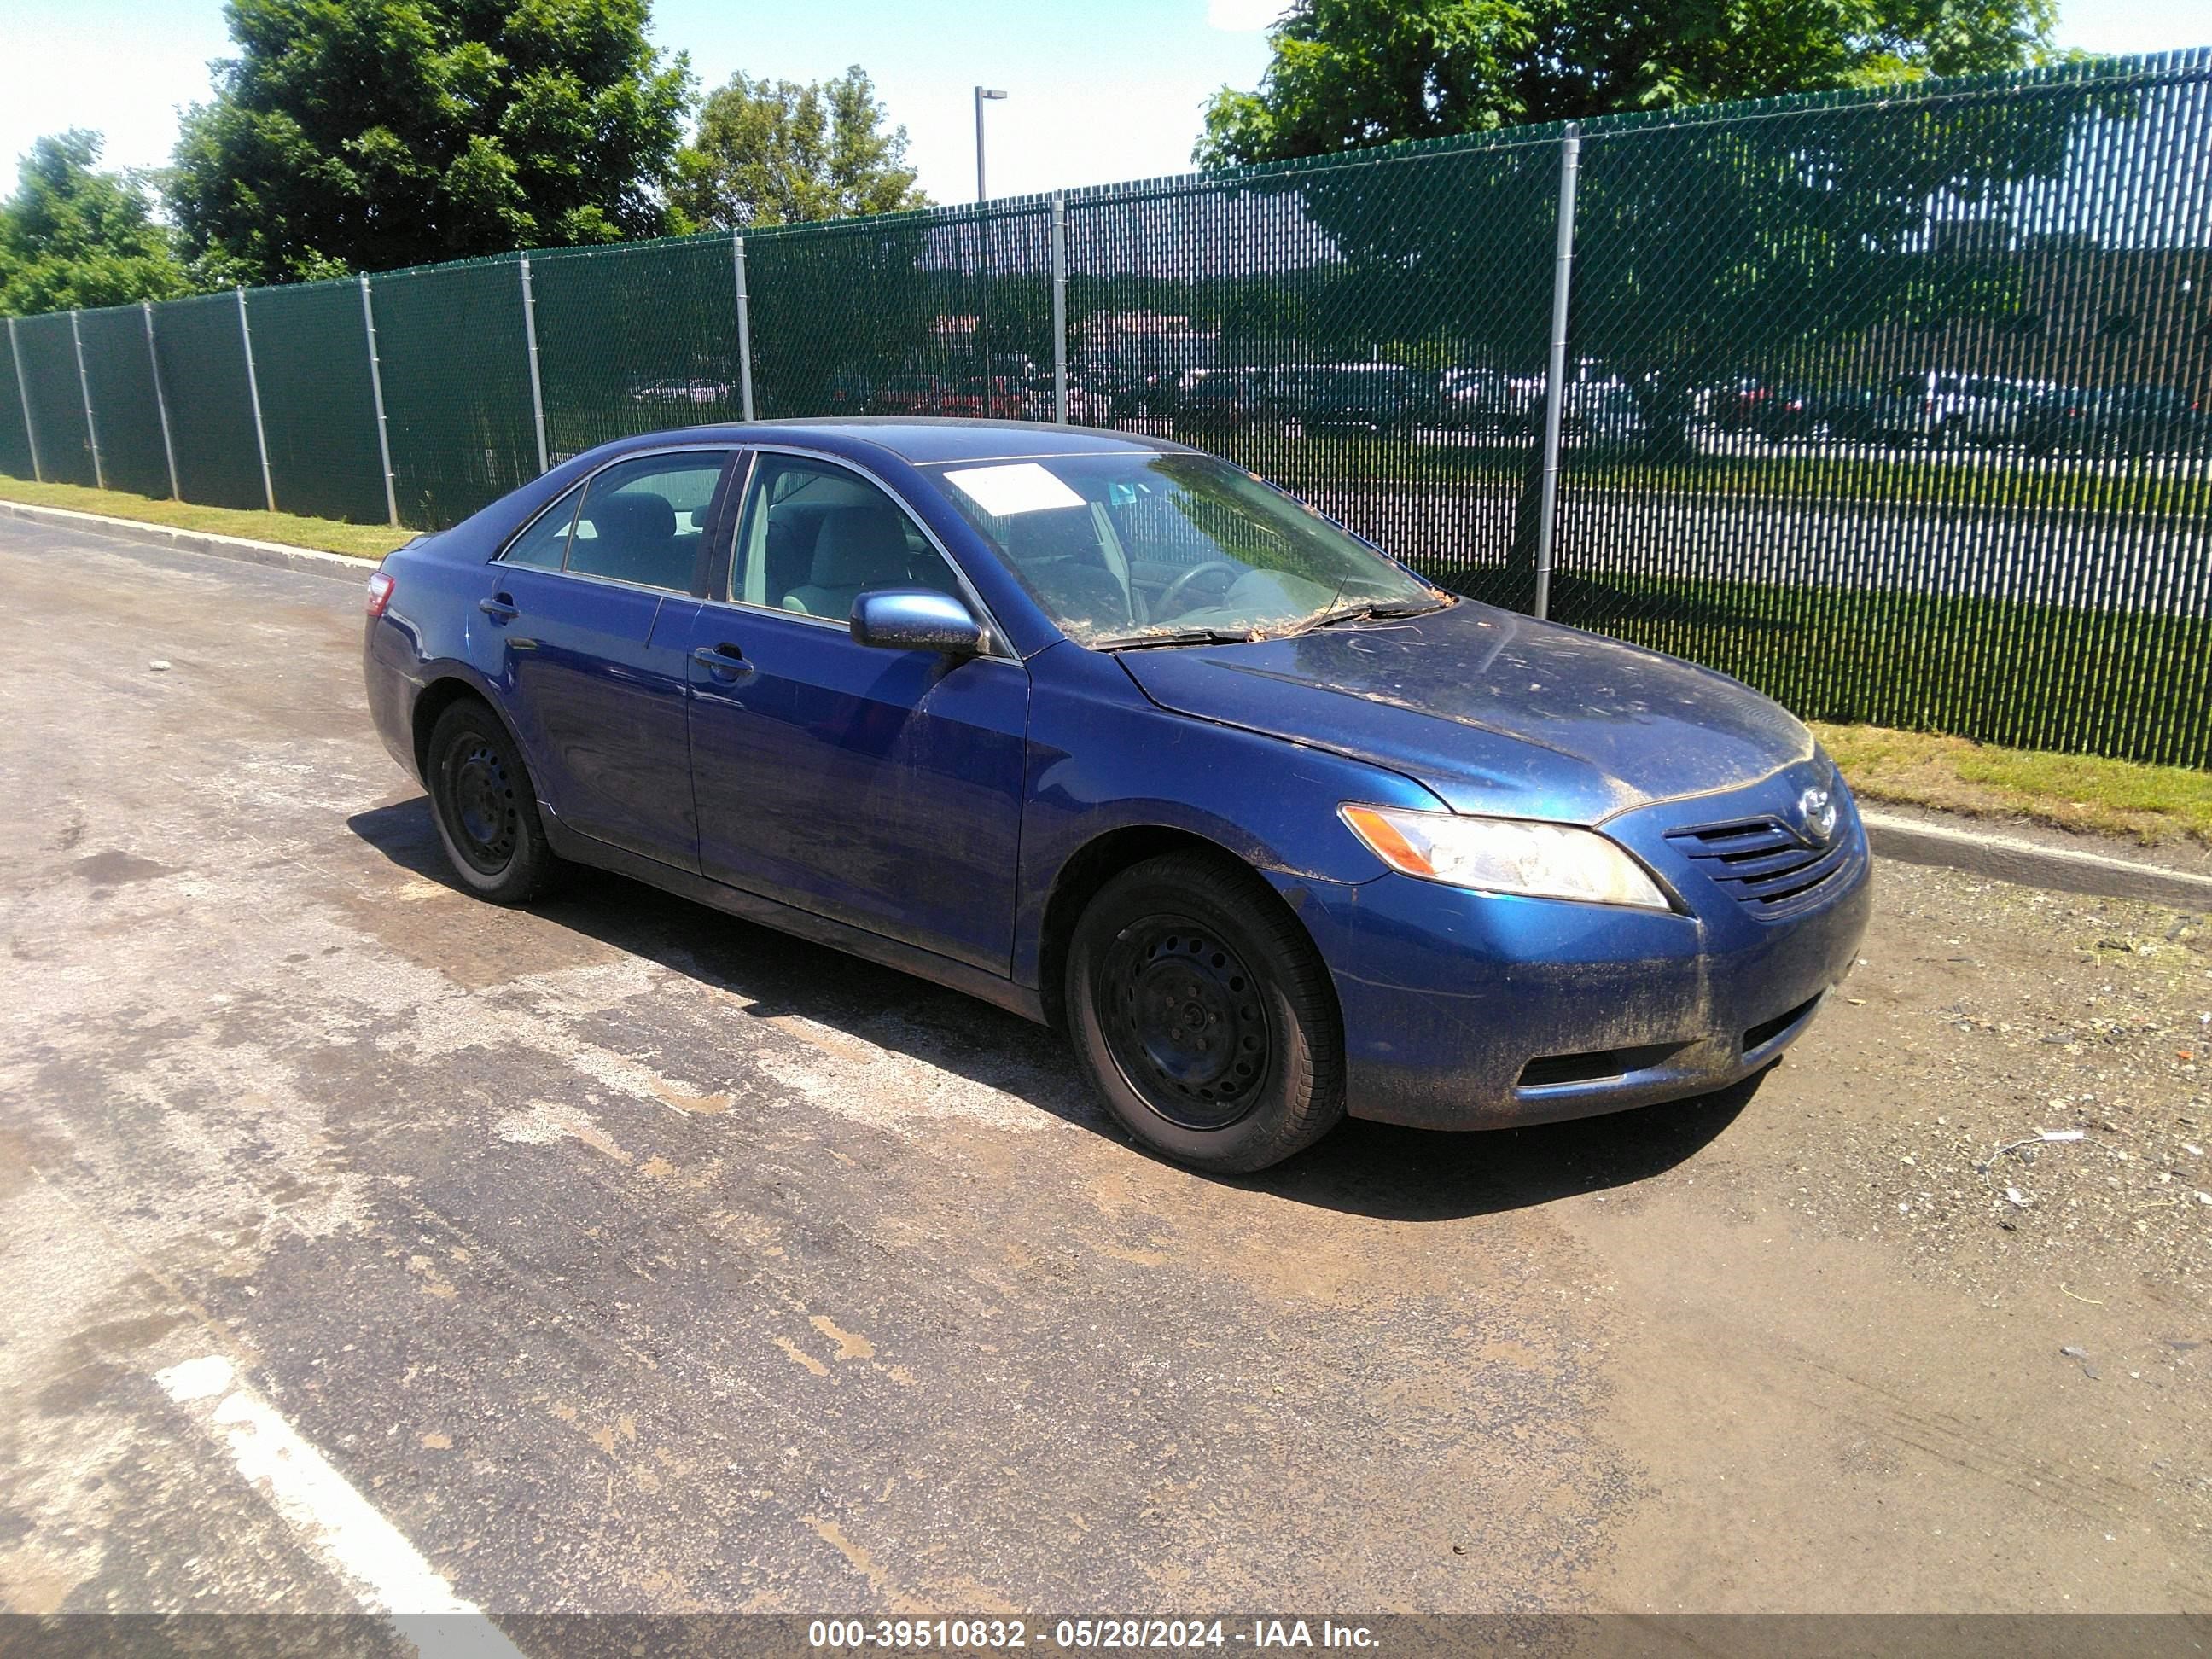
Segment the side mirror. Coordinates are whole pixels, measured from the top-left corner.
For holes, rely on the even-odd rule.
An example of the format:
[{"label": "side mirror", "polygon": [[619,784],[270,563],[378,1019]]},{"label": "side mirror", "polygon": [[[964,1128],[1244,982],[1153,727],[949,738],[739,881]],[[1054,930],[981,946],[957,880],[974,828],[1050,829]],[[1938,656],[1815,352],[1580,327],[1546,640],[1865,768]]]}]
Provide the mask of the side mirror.
[{"label": "side mirror", "polygon": [[987,631],[961,599],[932,589],[888,587],[863,592],[855,598],[849,619],[850,637],[861,646],[895,650],[924,650],[959,656],[981,654],[987,644]]}]

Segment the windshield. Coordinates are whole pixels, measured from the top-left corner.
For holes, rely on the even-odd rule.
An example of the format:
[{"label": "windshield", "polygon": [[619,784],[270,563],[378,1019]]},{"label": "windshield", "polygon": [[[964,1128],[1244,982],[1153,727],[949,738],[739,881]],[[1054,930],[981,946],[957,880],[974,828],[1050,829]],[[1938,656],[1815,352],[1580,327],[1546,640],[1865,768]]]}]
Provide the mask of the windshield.
[{"label": "windshield", "polygon": [[1453,602],[1445,595],[1292,499],[1236,467],[1202,454],[1125,453],[929,468],[945,494],[987,539],[1058,627],[1079,644],[1103,648],[1285,634],[1342,617],[1411,614]]}]

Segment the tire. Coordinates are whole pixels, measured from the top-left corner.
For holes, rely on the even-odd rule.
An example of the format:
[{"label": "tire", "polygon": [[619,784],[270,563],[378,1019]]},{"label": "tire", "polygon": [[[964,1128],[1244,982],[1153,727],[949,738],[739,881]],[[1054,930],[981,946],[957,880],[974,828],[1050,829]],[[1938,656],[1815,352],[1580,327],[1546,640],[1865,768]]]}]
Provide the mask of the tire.
[{"label": "tire", "polygon": [[495,903],[519,906],[543,895],[556,879],[562,864],[547,842],[527,769],[501,720],[485,704],[468,697],[442,712],[431,732],[426,769],[434,823],[449,863],[463,884],[475,895]]},{"label": "tire", "polygon": [[1226,856],[1193,851],[1167,854],[1132,867],[1108,881],[1081,915],[1072,937],[1064,979],[1067,1032],[1106,1106],[1136,1139],[1176,1161],[1211,1174],[1243,1175],[1270,1167],[1321,1139],[1344,1115],[1344,1060],[1340,1016],[1324,966],[1300,926],[1264,881]]}]

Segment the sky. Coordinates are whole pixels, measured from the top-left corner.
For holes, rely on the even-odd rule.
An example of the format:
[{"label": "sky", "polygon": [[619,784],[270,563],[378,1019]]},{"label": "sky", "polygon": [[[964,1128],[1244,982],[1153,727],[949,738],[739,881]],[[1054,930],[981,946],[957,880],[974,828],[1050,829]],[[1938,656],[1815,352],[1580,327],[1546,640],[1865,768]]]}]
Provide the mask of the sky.
[{"label": "sky", "polygon": [[[1254,86],[1267,64],[1265,30],[1279,0],[654,0],[653,33],[663,49],[687,51],[702,88],[720,84],[734,71],[798,80],[822,79],[858,62],[872,75],[893,121],[907,127],[921,187],[939,202],[971,200],[976,193],[973,88],[979,82],[1009,93],[987,107],[988,185],[995,197],[1187,172],[1205,100],[1221,85]],[[5,0],[0,19],[0,191],[12,185],[13,162],[39,135],[79,125],[105,132],[108,165],[148,167],[167,161],[180,109],[208,94],[208,61],[228,54],[220,0]],[[2212,44],[2212,15],[2203,0],[2061,0],[2060,44],[2099,52],[2139,52]]]}]

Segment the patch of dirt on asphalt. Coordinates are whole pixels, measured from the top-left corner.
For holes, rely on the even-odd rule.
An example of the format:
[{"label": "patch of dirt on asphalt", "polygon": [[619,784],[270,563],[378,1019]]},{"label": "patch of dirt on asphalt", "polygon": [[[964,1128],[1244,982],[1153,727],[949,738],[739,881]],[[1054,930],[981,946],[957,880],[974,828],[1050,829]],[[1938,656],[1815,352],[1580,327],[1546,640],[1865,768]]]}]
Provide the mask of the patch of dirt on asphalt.
[{"label": "patch of dirt on asphalt", "polygon": [[2138,1279],[2201,1316],[2212,1303],[2212,918],[2135,902],[2042,891],[1885,861],[1877,874],[1885,892],[1856,969],[1705,1169],[1760,1188],[1759,1197],[1823,1230],[1900,1243],[1914,1266],[1993,1296],[2032,1277],[2083,1297]]}]

